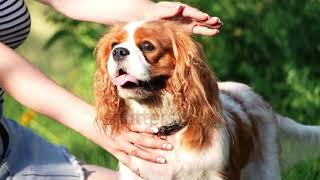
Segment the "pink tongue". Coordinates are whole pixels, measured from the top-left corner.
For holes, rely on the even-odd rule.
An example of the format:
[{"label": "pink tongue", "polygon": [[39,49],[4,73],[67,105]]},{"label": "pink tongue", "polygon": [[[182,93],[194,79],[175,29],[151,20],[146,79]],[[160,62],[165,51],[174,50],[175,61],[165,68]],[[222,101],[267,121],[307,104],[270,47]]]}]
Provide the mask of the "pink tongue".
[{"label": "pink tongue", "polygon": [[130,82],[134,83],[138,85],[138,80],[134,77],[128,74],[124,74],[112,80],[114,82],[112,83],[118,86],[121,86],[128,82]]}]

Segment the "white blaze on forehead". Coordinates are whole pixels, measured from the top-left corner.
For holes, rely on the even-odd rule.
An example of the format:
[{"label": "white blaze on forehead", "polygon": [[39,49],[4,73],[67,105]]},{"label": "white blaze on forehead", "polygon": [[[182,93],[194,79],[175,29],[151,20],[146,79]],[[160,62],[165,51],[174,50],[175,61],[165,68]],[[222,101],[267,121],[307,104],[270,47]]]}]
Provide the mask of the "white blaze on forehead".
[{"label": "white blaze on forehead", "polygon": [[145,21],[136,21],[132,22],[126,25],[124,28],[128,33],[128,37],[130,41],[130,39],[133,40],[134,40],[134,37],[135,31],[145,23]]},{"label": "white blaze on forehead", "polygon": [[128,73],[133,76],[139,80],[145,81],[150,80],[149,71],[150,64],[146,61],[145,57],[141,50],[137,47],[134,36],[137,29],[143,25],[144,21],[137,21],[129,23],[125,27],[124,25],[124,29],[128,34],[127,39],[125,42],[121,43],[114,47],[114,48],[121,47],[128,49],[130,53],[127,57],[126,59],[121,62],[115,62],[112,56],[110,56],[108,64],[108,70],[111,76],[113,76],[118,73],[117,72],[119,67],[124,68],[127,72]]}]

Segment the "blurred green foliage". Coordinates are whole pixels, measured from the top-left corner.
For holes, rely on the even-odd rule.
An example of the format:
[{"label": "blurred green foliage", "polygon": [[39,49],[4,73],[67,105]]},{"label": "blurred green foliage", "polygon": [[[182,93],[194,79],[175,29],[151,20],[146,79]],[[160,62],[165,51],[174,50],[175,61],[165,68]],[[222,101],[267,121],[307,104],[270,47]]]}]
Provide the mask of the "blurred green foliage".
[{"label": "blurred green foliage", "polygon": [[[185,0],[181,2],[194,6],[212,15],[220,17],[224,23],[219,36],[215,37],[196,37],[203,45],[210,64],[221,81],[236,81],[245,83],[249,85],[271,103],[275,110],[283,114],[291,117],[302,123],[315,124],[320,124],[320,117],[318,113],[320,109],[320,22],[320,0],[306,0],[302,1],[288,0],[277,1],[273,0],[219,0],[215,1],[209,0]],[[47,48],[58,41],[64,43],[67,50],[77,58],[83,59],[78,63],[85,63],[89,60],[92,65],[92,54],[97,41],[102,35],[105,30],[105,26],[89,23],[85,23],[69,20],[56,13],[46,13],[51,22],[61,25],[59,29],[46,44]],[[314,169],[312,165],[303,164],[298,166],[286,174],[287,179],[296,179],[293,177],[300,177],[297,179],[317,179],[320,169]],[[305,175],[296,175],[304,171]],[[318,163],[315,167],[320,168]]]}]

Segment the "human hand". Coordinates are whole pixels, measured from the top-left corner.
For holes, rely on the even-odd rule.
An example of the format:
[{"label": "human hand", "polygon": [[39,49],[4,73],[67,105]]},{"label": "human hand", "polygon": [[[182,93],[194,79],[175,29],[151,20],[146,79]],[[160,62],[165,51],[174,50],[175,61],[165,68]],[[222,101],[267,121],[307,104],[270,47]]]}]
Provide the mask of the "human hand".
[{"label": "human hand", "polygon": [[218,17],[212,17],[205,13],[197,9],[187,5],[178,2],[174,2],[162,1],[163,2],[149,4],[149,7],[144,16],[144,19],[151,20],[163,19],[175,21],[178,21],[182,23],[186,32],[191,33],[204,35],[211,36],[219,34],[219,30],[223,23]]},{"label": "human hand", "polygon": [[135,173],[140,176],[139,169],[132,164],[132,156],[133,156],[152,162],[162,164],[166,164],[166,159],[159,155],[152,153],[147,149],[159,149],[168,151],[173,149],[173,145],[170,144],[163,139],[156,137],[151,135],[158,132],[158,128],[147,128],[139,126],[131,126],[129,130],[124,131],[119,134],[109,135],[98,130],[94,131],[98,133],[95,138],[90,138],[97,144],[108,151],[118,159],[122,163],[130,169]]}]

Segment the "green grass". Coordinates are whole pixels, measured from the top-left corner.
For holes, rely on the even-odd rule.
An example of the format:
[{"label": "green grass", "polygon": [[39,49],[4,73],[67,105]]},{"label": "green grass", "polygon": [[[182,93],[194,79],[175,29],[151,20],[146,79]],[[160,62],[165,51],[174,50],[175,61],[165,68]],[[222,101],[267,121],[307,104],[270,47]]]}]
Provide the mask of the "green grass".
[{"label": "green grass", "polygon": [[303,162],[290,169],[288,172],[284,173],[283,179],[288,180],[319,180],[320,178],[320,159],[317,161],[307,162]]},{"label": "green grass", "polygon": [[[29,9],[31,10],[32,14],[33,25],[31,34],[28,40],[18,51],[31,61],[56,81],[67,89],[89,102],[92,102],[92,78],[95,67],[94,58],[89,59],[74,59],[74,57],[66,51],[64,45],[59,43],[55,44],[51,49],[44,49],[42,48],[47,39],[53,34],[57,27],[51,24],[47,23],[43,15],[43,7],[31,1],[26,1],[30,5]],[[51,142],[57,144],[66,146],[72,154],[76,155],[80,159],[88,163],[100,165],[112,169],[116,169],[117,165],[117,161],[108,153],[100,148],[77,133],[64,127],[45,117],[38,114],[32,120],[28,126],[41,136]],[[320,179],[320,160],[316,161],[306,162],[299,164],[283,174],[284,179],[289,180],[313,180]],[[5,102],[5,112],[6,116],[19,121],[24,113],[30,111],[6,95]]]}]

